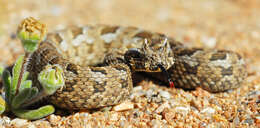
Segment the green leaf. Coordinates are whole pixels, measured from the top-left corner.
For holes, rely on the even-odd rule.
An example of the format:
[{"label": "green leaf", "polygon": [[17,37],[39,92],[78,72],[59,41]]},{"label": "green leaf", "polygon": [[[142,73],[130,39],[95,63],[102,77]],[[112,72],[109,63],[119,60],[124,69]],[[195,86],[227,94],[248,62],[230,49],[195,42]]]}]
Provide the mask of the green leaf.
[{"label": "green leaf", "polygon": [[[36,101],[32,102],[32,99],[38,96],[39,94],[39,92],[37,88],[36,87],[32,87],[31,90],[32,88],[31,93],[29,97],[25,102],[26,103],[30,102],[35,103],[37,101],[39,100],[34,100]],[[19,107],[23,107],[28,104],[23,104]],[[40,98],[39,99],[40,101]]]},{"label": "green leaf", "polygon": [[8,103],[9,103],[10,99],[11,91],[11,77],[10,72],[6,69],[5,69],[2,76],[3,82],[5,93],[5,97]]},{"label": "green leaf", "polygon": [[25,71],[23,75],[22,81],[26,81],[29,75],[29,72]]},{"label": "green leaf", "polygon": [[19,77],[23,63],[24,55],[21,55],[16,61],[16,62],[12,70],[12,72],[13,76],[11,86],[11,99],[12,99],[16,92],[16,90],[18,82]]},{"label": "green leaf", "polygon": [[0,76],[2,76],[4,69],[4,67],[2,66],[0,66]]},{"label": "green leaf", "polygon": [[23,81],[19,89],[19,93],[20,92],[26,88],[31,88],[32,86],[32,81],[30,80],[25,80],[27,81]]},{"label": "green leaf", "polygon": [[13,110],[13,113],[17,116],[21,118],[27,119],[30,120],[34,120],[42,118],[51,114],[54,113],[55,109],[52,105],[47,105],[45,106],[44,106],[34,110],[21,110],[19,109]]},{"label": "green leaf", "polygon": [[11,106],[13,109],[17,109],[18,108],[24,103],[30,99],[38,93],[38,89],[35,87],[31,88],[26,88],[20,92],[13,98]]}]

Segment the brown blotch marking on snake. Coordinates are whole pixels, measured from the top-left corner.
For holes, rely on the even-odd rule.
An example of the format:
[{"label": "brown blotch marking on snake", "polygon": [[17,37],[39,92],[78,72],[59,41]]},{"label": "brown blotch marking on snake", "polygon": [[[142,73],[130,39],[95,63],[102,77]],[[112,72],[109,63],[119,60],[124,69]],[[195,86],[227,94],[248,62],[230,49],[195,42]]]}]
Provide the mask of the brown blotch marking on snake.
[{"label": "brown blotch marking on snake", "polygon": [[[219,90],[219,89],[224,90],[231,87],[228,86],[233,84],[229,81],[223,81],[225,82],[221,82],[221,83],[216,89],[215,87],[215,83],[214,85],[210,85],[210,87],[212,90],[210,91],[215,92]],[[217,83],[217,81],[214,82]]]},{"label": "brown blotch marking on snake", "polygon": [[97,81],[95,85],[94,83],[93,89],[94,87],[94,93],[96,93],[100,92],[101,93],[105,91],[107,89],[104,88],[107,83],[106,84],[106,80],[103,84],[105,86],[100,85],[99,81],[98,83]]},{"label": "brown blotch marking on snake", "polygon": [[133,37],[145,38],[149,39],[152,38],[153,34],[150,32],[146,31],[142,31],[140,32],[134,35],[136,36]]},{"label": "brown blotch marking on snake", "polygon": [[[73,79],[74,80],[67,80],[65,81],[65,85],[72,85],[72,86],[77,84],[77,80]],[[69,92],[74,92],[74,87],[67,87],[63,89]]]},{"label": "brown blotch marking on snake", "polygon": [[116,67],[112,67],[115,68],[117,70],[122,70],[127,72],[127,69],[125,67],[119,66],[114,66]]},{"label": "brown blotch marking on snake", "polygon": [[222,76],[233,75],[233,67],[231,65],[230,67],[226,69],[227,68],[221,67],[219,67],[223,70],[221,72]]},{"label": "brown blotch marking on snake", "polygon": [[78,35],[83,34],[83,28],[81,27],[77,27],[75,26],[71,28],[72,36],[73,34],[73,39],[77,37]]},{"label": "brown blotch marking on snake", "polygon": [[99,72],[105,75],[107,75],[108,74],[106,70],[102,69],[92,68],[89,69],[93,72]]},{"label": "brown blotch marking on snake", "polygon": [[199,64],[198,64],[195,66],[191,66],[185,62],[182,62],[184,66],[184,68],[185,68],[187,73],[190,74],[197,74]]},{"label": "brown blotch marking on snake", "polygon": [[51,64],[58,64],[60,62],[60,58],[57,56],[53,57],[49,62]]},{"label": "brown blotch marking on snake", "polygon": [[210,60],[213,61],[218,60],[222,60],[226,59],[227,56],[225,52],[221,51],[217,51],[219,52],[212,54]]},{"label": "brown blotch marking on snake", "polygon": [[161,33],[156,33],[156,35],[158,35],[160,39],[163,39],[163,41],[165,37],[166,38],[168,39],[166,35]]},{"label": "brown blotch marking on snake", "polygon": [[129,26],[131,27],[127,27],[123,30],[125,31],[122,31],[122,35],[128,35],[129,33],[133,33],[132,32],[137,30],[137,28],[135,27],[133,27]]},{"label": "brown blotch marking on snake", "polygon": [[121,81],[122,87],[123,88],[127,88],[129,83],[128,84],[127,79],[125,80],[126,79],[121,79],[122,83]]},{"label": "brown blotch marking on snake", "polygon": [[174,49],[178,47],[176,46],[183,46],[183,44],[177,41],[170,37],[167,37],[168,41],[170,45],[171,49]]},{"label": "brown blotch marking on snake", "polygon": [[50,49],[39,49],[39,52],[42,57],[43,55],[43,57],[48,55],[51,51]]},{"label": "brown blotch marking on snake", "polygon": [[66,70],[72,72],[73,72],[73,73],[78,75],[77,68],[78,67],[74,64],[70,63],[66,66]]},{"label": "brown blotch marking on snake", "polygon": [[101,35],[103,35],[109,33],[115,33],[119,27],[117,26],[110,26],[103,28],[101,31]]},{"label": "brown blotch marking on snake", "polygon": [[192,56],[195,52],[199,51],[203,51],[202,50],[201,48],[194,48],[190,49],[183,49],[176,52],[176,54],[180,56],[183,56],[187,55],[188,56]]}]

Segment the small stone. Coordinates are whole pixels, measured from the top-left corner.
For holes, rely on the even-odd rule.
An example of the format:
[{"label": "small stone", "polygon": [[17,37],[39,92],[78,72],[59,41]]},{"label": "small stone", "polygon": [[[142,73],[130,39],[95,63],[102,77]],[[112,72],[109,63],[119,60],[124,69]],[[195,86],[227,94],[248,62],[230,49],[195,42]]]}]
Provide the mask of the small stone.
[{"label": "small stone", "polygon": [[169,92],[165,91],[159,91],[159,93],[163,98],[170,99],[171,95]]},{"label": "small stone", "polygon": [[118,115],[119,117],[118,113],[113,113],[112,115],[111,113],[110,120],[111,121],[117,121],[118,119]]},{"label": "small stone", "polygon": [[203,108],[205,109],[201,110],[201,113],[205,113],[209,115],[213,114],[214,112],[215,114],[215,109],[214,109],[210,107],[206,107],[208,108]]},{"label": "small stone", "polygon": [[136,108],[142,108],[143,107],[141,103],[135,103],[134,106]]},{"label": "small stone", "polygon": [[137,86],[133,88],[133,92],[139,91],[143,89],[142,86]]},{"label": "small stone", "polygon": [[150,122],[152,126],[152,127],[156,128],[160,128],[161,126],[161,122],[158,120],[154,119]]},{"label": "small stone", "polygon": [[24,119],[21,119],[17,118],[13,120],[10,122],[10,123],[16,127],[26,127],[24,126],[28,125],[28,121]]},{"label": "small stone", "polygon": [[181,113],[185,115],[190,111],[190,108],[188,107],[178,106],[180,107],[176,107],[175,110],[176,112]]},{"label": "small stone", "polygon": [[132,102],[126,101],[128,102],[124,102],[120,104],[113,107],[113,110],[119,112],[119,111],[123,111],[130,110],[134,108],[134,104]]},{"label": "small stone", "polygon": [[30,124],[29,123],[28,128],[35,128],[37,127],[33,124]]},{"label": "small stone", "polygon": [[255,121],[251,118],[247,118],[248,119],[244,120],[244,123],[246,123],[250,125],[252,125],[254,122]]},{"label": "small stone", "polygon": [[151,89],[150,88],[147,92],[146,90],[146,94],[147,98],[153,97],[152,96],[155,92]]},{"label": "small stone", "polygon": [[0,125],[9,124],[11,121],[12,120],[8,117],[6,116],[2,116],[4,117],[0,118]]},{"label": "small stone", "polygon": [[166,108],[170,108],[170,106],[168,102],[166,102],[164,103],[158,107],[155,111],[155,113],[160,113]]},{"label": "small stone", "polygon": [[52,114],[46,118],[49,120],[51,124],[55,124],[56,125],[61,119],[61,117],[59,116],[57,116],[53,114]]},{"label": "small stone", "polygon": [[199,110],[203,107],[202,106],[200,102],[200,100],[194,99],[192,101],[191,99],[190,105],[194,107],[198,110]]}]

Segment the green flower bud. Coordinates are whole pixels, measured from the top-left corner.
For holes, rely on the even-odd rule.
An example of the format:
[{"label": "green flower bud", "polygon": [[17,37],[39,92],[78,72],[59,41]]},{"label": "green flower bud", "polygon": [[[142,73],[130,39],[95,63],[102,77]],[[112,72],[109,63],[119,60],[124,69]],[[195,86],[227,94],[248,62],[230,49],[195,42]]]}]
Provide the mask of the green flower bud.
[{"label": "green flower bud", "polygon": [[20,25],[19,26],[17,32],[17,34],[22,43],[25,50],[25,51],[30,53],[35,51],[38,47],[39,44],[43,39],[46,34],[47,29],[46,28],[45,24],[40,23],[39,21],[31,17],[24,19]]},{"label": "green flower bud", "polygon": [[64,86],[65,82],[63,75],[63,69],[58,65],[47,65],[44,70],[40,72],[38,76],[38,80],[39,80],[43,88],[45,93],[49,95],[53,94],[58,89]]}]

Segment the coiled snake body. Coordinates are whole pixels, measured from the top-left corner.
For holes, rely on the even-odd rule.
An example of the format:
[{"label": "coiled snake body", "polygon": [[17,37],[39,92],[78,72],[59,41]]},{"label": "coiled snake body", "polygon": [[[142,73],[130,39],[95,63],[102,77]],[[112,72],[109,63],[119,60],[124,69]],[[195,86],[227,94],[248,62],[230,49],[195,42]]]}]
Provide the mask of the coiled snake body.
[{"label": "coiled snake body", "polygon": [[[167,76],[173,81],[175,85],[184,88],[191,89],[199,86],[211,92],[218,92],[239,87],[247,75],[243,59],[237,54],[230,51],[193,48],[188,48],[168,37],[162,34],[155,33],[132,27],[124,27],[101,25],[95,25],[97,26],[71,27],[63,30],[48,34],[46,39],[40,45],[37,51],[33,53],[29,62],[28,69],[32,78],[33,82],[39,84],[36,76],[48,64],[58,64],[64,69],[65,87],[59,90],[48,98],[52,103],[60,107],[70,109],[87,109],[98,108],[106,106],[118,104],[128,98],[133,88],[131,74],[136,71],[155,72],[160,72],[164,70],[169,75],[157,75],[159,79],[167,82]],[[97,64],[101,64],[103,66],[96,67]]]}]

